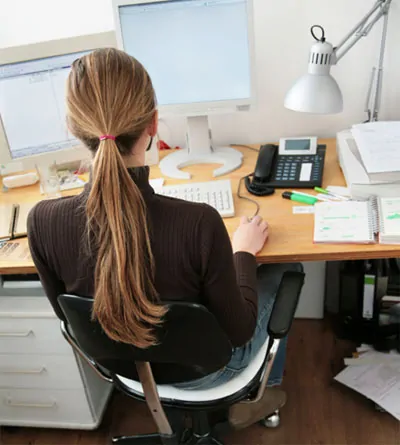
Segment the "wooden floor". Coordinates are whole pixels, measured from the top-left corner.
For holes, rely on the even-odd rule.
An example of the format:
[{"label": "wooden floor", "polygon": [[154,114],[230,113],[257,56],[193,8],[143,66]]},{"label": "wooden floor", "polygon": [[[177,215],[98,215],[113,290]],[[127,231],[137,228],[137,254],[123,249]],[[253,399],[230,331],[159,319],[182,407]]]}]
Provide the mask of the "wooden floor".
[{"label": "wooden floor", "polygon": [[[342,367],[342,358],[351,352],[353,346],[348,343],[336,340],[328,322],[297,320],[294,324],[290,335],[285,379],[284,386],[290,399],[281,413],[281,426],[275,430],[269,430],[257,425],[240,432],[233,433],[223,439],[225,444],[268,445],[348,444],[355,445],[400,445],[400,423],[388,415],[375,411],[372,404],[359,395],[334,382],[332,378]],[[6,428],[1,431],[0,445],[108,445],[111,435],[153,432],[152,421],[144,405],[117,394],[111,402],[101,426],[98,430],[90,432],[75,431],[15,428]]]}]

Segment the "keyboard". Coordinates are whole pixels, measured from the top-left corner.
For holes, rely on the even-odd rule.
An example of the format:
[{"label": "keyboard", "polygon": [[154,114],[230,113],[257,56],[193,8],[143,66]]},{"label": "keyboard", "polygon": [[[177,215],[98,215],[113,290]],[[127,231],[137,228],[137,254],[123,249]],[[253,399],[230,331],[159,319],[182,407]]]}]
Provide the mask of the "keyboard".
[{"label": "keyboard", "polygon": [[231,181],[229,180],[219,180],[215,181],[195,183],[191,183],[161,187],[157,188],[156,192],[161,195],[181,199],[188,201],[208,204],[216,209],[222,217],[232,217],[235,215]]}]

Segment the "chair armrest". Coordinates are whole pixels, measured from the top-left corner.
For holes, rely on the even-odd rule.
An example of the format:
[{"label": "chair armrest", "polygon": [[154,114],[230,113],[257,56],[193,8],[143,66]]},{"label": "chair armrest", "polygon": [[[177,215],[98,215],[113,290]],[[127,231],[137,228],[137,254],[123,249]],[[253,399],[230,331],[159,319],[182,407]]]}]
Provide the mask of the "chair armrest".
[{"label": "chair armrest", "polygon": [[301,291],[304,281],[305,274],[301,272],[287,271],[283,275],[276,297],[268,325],[268,333],[270,338],[275,339],[282,339],[287,335],[291,327],[297,307]]},{"label": "chair armrest", "polygon": [[253,399],[241,401],[241,403],[257,403],[263,396],[267,383],[276,355],[277,348],[281,339],[287,335],[291,327],[304,281],[305,274],[301,272],[288,271],[284,273],[278,289],[271,315],[267,328],[269,336],[267,349],[262,377],[257,393]]},{"label": "chair armrest", "polygon": [[69,334],[68,328],[65,322],[61,320],[60,325],[61,331],[64,337],[74,350],[74,351],[78,353],[100,377],[104,380],[108,381],[109,383],[113,383],[113,379],[89,356],[81,349],[76,341],[70,333]]}]

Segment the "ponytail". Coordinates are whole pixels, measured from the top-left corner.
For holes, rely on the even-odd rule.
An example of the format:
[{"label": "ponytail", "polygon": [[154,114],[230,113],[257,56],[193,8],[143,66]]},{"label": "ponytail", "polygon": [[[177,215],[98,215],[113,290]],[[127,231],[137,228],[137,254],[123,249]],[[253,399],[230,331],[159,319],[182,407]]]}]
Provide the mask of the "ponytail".
[{"label": "ponytail", "polygon": [[154,264],[147,225],[145,204],[141,194],[128,172],[125,160],[131,156],[136,144],[154,121],[156,114],[155,94],[150,77],[140,62],[123,52],[113,48],[106,48],[96,50],[76,60],[72,65],[67,84],[67,117],[69,130],[87,146],[93,155],[92,184],[86,204],[87,224],[87,237],[92,255],[98,255],[95,268],[93,316],[100,324],[107,335],[113,340],[145,348],[157,343],[154,328],[160,324],[167,309],[157,303],[158,299],[154,286]]},{"label": "ponytail", "polygon": [[101,141],[94,157],[92,177],[92,185],[86,206],[89,236],[95,236],[97,252],[97,261],[95,269],[95,292],[92,318],[98,320],[106,334],[113,340],[134,345],[140,348],[145,348],[154,345],[156,341],[153,328],[160,324],[166,310],[163,306],[156,304],[156,292],[154,286],[154,264],[147,225],[145,205],[141,193],[129,174],[123,159],[114,140],[108,139]]}]

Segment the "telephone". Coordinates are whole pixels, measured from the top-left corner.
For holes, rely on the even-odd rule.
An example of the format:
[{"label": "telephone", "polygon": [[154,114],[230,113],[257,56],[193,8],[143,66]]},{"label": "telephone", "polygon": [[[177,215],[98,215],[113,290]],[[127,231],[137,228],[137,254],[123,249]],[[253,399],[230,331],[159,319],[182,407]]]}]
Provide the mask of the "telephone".
[{"label": "telephone", "polygon": [[324,145],[317,145],[316,138],[305,138],[301,139],[287,138],[281,140],[279,145],[268,144],[261,146],[255,168],[254,173],[245,177],[245,184],[248,191],[253,194],[259,196],[267,196],[273,194],[276,188],[308,188],[321,187],[322,183],[326,146]]}]

